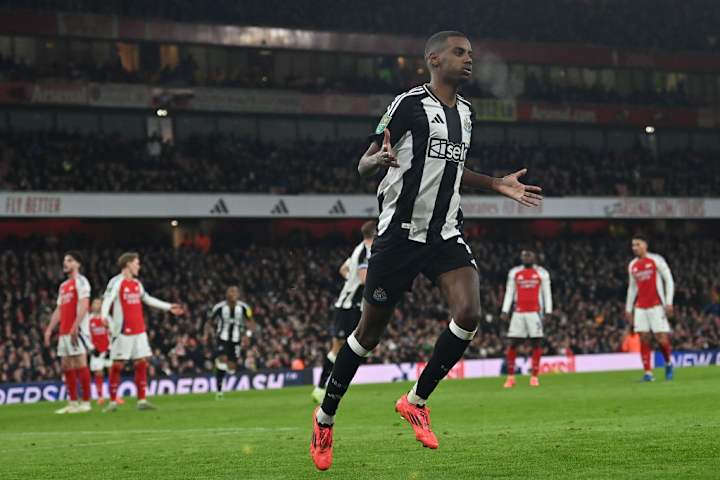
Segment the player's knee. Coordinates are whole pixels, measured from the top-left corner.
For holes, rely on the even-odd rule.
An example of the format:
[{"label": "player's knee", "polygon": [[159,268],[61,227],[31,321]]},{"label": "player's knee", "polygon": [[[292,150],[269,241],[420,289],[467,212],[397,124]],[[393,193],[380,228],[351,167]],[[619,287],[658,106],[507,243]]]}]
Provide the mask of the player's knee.
[{"label": "player's knee", "polygon": [[[358,328],[352,335],[364,350],[371,351],[377,346],[380,340],[382,329],[370,326],[370,325],[357,326]],[[351,343],[351,349],[353,346]]]},{"label": "player's knee", "polygon": [[453,318],[456,324],[466,330],[471,331],[475,330],[479,324],[481,315],[480,308],[472,304],[462,305],[462,306],[456,310]]}]

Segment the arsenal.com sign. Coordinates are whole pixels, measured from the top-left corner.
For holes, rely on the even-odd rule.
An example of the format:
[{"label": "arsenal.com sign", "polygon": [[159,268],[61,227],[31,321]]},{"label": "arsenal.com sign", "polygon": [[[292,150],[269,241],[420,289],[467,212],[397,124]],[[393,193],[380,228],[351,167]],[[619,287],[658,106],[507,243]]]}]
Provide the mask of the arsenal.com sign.
[{"label": "arsenal.com sign", "polygon": [[[0,192],[0,217],[11,218],[35,217],[40,218],[62,217],[67,218],[201,218],[224,217],[247,218],[371,218],[378,214],[377,199],[372,195],[291,195],[237,194],[69,193],[31,192]],[[720,198],[606,197],[576,197],[546,198],[540,208],[528,208],[504,197],[478,196],[465,196],[461,204],[465,218],[497,218],[501,219],[524,218],[592,218],[679,219],[684,218],[705,219],[720,218]]]}]

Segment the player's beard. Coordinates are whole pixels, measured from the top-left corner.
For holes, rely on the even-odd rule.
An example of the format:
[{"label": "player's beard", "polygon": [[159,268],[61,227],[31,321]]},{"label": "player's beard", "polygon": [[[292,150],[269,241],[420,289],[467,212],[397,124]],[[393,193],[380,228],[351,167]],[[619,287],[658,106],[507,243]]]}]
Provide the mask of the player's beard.
[{"label": "player's beard", "polygon": [[451,83],[457,87],[460,88],[470,82],[471,76],[465,76],[463,73],[463,72],[462,68],[452,80]]}]

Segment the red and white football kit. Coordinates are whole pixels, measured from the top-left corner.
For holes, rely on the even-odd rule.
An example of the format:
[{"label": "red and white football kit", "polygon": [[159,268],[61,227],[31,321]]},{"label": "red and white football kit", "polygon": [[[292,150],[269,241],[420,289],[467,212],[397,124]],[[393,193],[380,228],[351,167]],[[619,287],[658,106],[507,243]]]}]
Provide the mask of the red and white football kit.
[{"label": "red and white football kit", "polygon": [[644,257],[639,257],[632,260],[628,265],[629,283],[626,301],[626,311],[630,313],[634,312],[634,330],[638,332],[669,333],[671,329],[665,313],[664,306],[673,304],[674,290],[674,281],[669,266],[662,256],[648,252]]},{"label": "red and white football kit", "polygon": [[170,310],[171,304],[151,296],[145,291],[141,282],[135,278],[126,278],[121,274],[112,278],[108,284],[103,301],[101,315],[106,317],[112,307],[112,321],[111,326],[112,342],[110,348],[110,359],[115,360],[130,360],[148,357],[152,355],[147,336],[142,303],[166,311]]},{"label": "red and white football kit", "polygon": [[544,311],[549,315],[552,311],[552,301],[550,275],[543,267],[535,265],[529,267],[521,266],[515,267],[509,271],[502,309],[502,313],[509,313],[514,303],[514,309],[507,335],[511,338],[543,338],[543,331],[540,313]]},{"label": "red and white football kit", "polygon": [[57,352],[58,356],[72,356],[85,354],[88,349],[88,339],[84,337],[83,333],[79,328],[77,345],[73,345],[71,339],[71,331],[77,317],[78,300],[89,298],[91,289],[87,278],[79,274],[74,278],[69,278],[60,285],[57,301],[60,315],[60,323]]}]

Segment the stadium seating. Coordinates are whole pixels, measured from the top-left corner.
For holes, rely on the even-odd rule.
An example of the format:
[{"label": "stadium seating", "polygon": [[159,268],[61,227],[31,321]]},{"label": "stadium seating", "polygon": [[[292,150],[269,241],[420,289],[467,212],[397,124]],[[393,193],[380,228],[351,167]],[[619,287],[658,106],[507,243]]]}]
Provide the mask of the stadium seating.
[{"label": "stadium seating", "polygon": [[[198,326],[213,304],[223,299],[224,287],[229,283],[243,283],[256,316],[257,329],[247,342],[244,369],[288,367],[298,358],[308,365],[321,365],[329,338],[327,334],[331,305],[341,283],[336,269],[351,249],[351,243],[300,243],[291,245],[253,245],[248,248],[217,248],[207,253],[191,248],[171,250],[152,243],[140,247],[143,264],[141,278],[149,292],[161,298],[182,301],[190,308],[187,315],[178,319],[154,310],[148,310],[150,341],[155,350],[151,370],[153,376],[194,374],[211,370],[214,338],[210,325],[201,333]],[[87,261],[86,273],[97,296],[104,290],[107,281],[115,272],[114,261],[120,249],[93,245],[87,241],[66,239],[61,243],[51,239],[6,240],[0,263],[0,382],[21,382],[58,378],[60,374],[54,351],[42,348],[42,331],[54,306],[57,287],[62,279],[61,262],[63,247],[83,245]],[[535,245],[552,278],[556,311],[545,320],[547,352],[564,353],[567,347],[577,353],[618,352],[628,328],[622,316],[627,278],[626,266],[631,256],[628,240],[602,236],[555,239]],[[710,259],[720,256],[720,241],[698,238],[690,242],[681,237],[652,243],[653,250],[663,254],[673,269],[677,284],[674,344],[677,349],[720,349],[720,285]],[[448,316],[438,292],[423,278],[399,308],[380,346],[374,352],[370,362],[392,362],[426,360]],[[471,242],[481,273],[481,294],[484,316],[480,332],[467,351],[466,358],[502,357],[504,325],[497,319],[507,272],[516,262],[520,243],[482,238]]]},{"label": "stadium seating", "polygon": [[629,2],[594,0],[578,2],[574,0],[516,1],[496,0],[486,1],[462,0],[454,2],[452,8],[427,8],[411,0],[389,1],[373,0],[360,3],[349,0],[294,1],[272,0],[245,2],[222,0],[207,3],[188,0],[169,0],[146,2],[138,0],[97,2],[92,0],[3,0],[0,5],[51,10],[116,14],[132,17],[170,19],[179,21],[281,26],[307,29],[397,33],[423,35],[452,27],[476,37],[541,42],[567,42],[675,50],[694,50],[717,51],[720,46],[716,26],[720,23],[719,12],[713,0],[690,2],[682,0],[636,0]]},{"label": "stadium seating", "polygon": [[[72,61],[42,66],[27,64],[23,58],[4,57],[0,54],[0,81],[35,81],[42,80],[130,83],[169,86],[173,87],[216,86],[239,88],[294,90],[315,93],[396,94],[415,86],[407,81],[392,61],[388,64],[389,73],[383,77],[344,75],[337,70],[334,75],[325,74],[322,78],[313,77],[299,78],[290,76],[280,77],[261,75],[251,75],[248,71],[218,67],[207,75],[199,75],[198,66],[191,57],[186,57],[173,68],[167,67],[156,70],[141,69],[134,72],[126,71],[115,58],[116,63],[95,64],[88,60],[82,62]],[[618,103],[639,105],[686,106],[700,106],[706,103],[698,99],[691,100],[683,83],[671,90],[656,87],[624,95],[598,84],[591,86],[556,85],[543,78],[528,76],[522,90],[509,96],[519,100],[543,101],[553,103],[574,102],[597,103]],[[462,87],[462,93],[468,97],[495,98],[491,91],[476,80]]]},{"label": "stadium seating", "polygon": [[[4,147],[0,163],[0,170],[7,173],[0,177],[0,189],[52,191],[154,191],[300,193],[373,193],[377,183],[376,179],[362,180],[357,173],[355,164],[369,143],[365,139],[329,142],[301,141],[278,145],[222,135],[198,136],[158,149],[156,155],[149,154],[148,144],[157,140],[125,140],[117,136],[35,132],[31,133],[0,134],[0,147]],[[528,181],[542,186],[547,196],[679,196],[694,197],[711,196],[720,190],[720,178],[713,174],[714,160],[710,153],[683,151],[654,156],[649,150],[635,149],[623,152],[593,151],[579,147],[521,146],[513,144],[483,145],[481,138],[473,148],[466,166],[489,174],[503,175],[524,167],[529,169]]]}]

